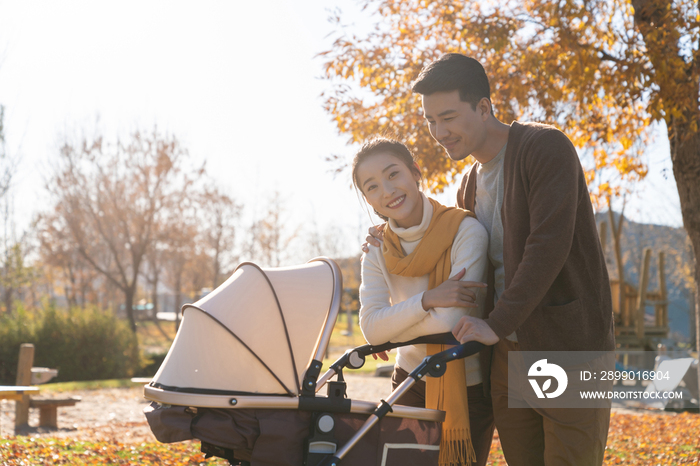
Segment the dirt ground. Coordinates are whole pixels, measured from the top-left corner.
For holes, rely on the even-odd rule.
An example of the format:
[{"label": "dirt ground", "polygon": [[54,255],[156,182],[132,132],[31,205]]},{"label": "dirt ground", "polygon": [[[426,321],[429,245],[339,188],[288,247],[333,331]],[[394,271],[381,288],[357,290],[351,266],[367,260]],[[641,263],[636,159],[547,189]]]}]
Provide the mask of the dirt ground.
[{"label": "dirt ground", "polygon": [[[150,403],[143,396],[143,386],[136,386],[131,388],[119,388],[92,390],[81,390],[44,395],[48,398],[82,397],[82,401],[71,407],[58,408],[58,430],[32,427],[24,434],[36,437],[69,438],[77,440],[109,440],[116,439],[123,443],[156,442],[149,428],[142,410]],[[376,401],[390,393],[390,379],[365,375],[352,375],[348,374],[344,377],[348,383],[348,396],[353,399]],[[0,405],[0,437],[6,438],[14,434],[15,401],[1,400]],[[39,409],[30,409],[30,426],[37,426],[39,422]]]}]

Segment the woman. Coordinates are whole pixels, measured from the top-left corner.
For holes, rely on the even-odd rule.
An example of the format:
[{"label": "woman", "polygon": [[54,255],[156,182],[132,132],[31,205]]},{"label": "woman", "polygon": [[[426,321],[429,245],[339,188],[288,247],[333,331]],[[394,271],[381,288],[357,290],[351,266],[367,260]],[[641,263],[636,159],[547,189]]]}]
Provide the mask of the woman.
[{"label": "woman", "polygon": [[[485,229],[469,211],[446,207],[425,196],[419,189],[420,172],[408,148],[400,142],[379,137],[366,143],[356,155],[353,164],[353,183],[376,213],[387,221],[382,248],[373,247],[363,256],[362,271],[360,325],[366,340],[372,344],[407,341],[423,335],[450,332],[459,319],[466,314],[482,317],[484,297],[483,284],[486,278],[488,237]],[[478,354],[450,364],[446,374],[441,378],[416,383],[398,402],[406,405],[444,409],[447,413],[441,444],[440,465],[486,464],[493,431],[493,418],[490,398],[484,395]],[[398,348],[392,384],[395,389],[427,354],[426,344]]]}]

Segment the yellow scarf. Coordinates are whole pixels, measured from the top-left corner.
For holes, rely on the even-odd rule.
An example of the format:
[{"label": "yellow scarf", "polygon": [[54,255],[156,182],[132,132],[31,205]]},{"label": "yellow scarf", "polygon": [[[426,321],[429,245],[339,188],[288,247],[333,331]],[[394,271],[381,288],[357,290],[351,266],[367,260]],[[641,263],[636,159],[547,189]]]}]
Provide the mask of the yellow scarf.
[{"label": "yellow scarf", "polygon": [[[400,243],[398,235],[386,226],[382,250],[387,269],[390,273],[403,276],[418,277],[429,274],[429,289],[433,289],[449,278],[451,270],[451,247],[460,224],[465,216],[476,217],[472,212],[444,206],[432,199],[429,199],[434,211],[429,226],[420,242],[412,254],[406,255]],[[466,378],[464,360],[450,362],[442,378],[426,377],[426,408],[445,410],[446,417],[442,427],[439,466],[458,466],[477,461],[471,440],[469,422]],[[428,344],[427,353],[431,355],[446,349],[448,345]]]}]

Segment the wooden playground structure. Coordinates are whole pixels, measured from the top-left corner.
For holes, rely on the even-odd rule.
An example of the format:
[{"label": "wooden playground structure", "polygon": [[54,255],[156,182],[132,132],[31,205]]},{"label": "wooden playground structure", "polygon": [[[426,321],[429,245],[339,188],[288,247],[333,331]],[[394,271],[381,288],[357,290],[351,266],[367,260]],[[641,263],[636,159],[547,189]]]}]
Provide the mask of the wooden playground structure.
[{"label": "wooden playground structure", "polygon": [[[619,347],[631,349],[648,350],[655,349],[657,343],[668,336],[669,331],[668,320],[668,305],[666,281],[664,266],[664,252],[658,252],[658,290],[649,290],[650,269],[652,256],[652,250],[648,248],[644,249],[637,286],[628,282],[625,278],[620,242],[620,235],[625,216],[620,215],[617,226],[611,209],[608,214],[612,233],[612,242],[617,272],[617,278],[610,278],[615,324],[615,331],[616,341]],[[607,237],[607,222],[600,222],[599,227],[600,242],[605,252]],[[646,306],[654,306],[654,316],[653,320],[646,317]]]}]

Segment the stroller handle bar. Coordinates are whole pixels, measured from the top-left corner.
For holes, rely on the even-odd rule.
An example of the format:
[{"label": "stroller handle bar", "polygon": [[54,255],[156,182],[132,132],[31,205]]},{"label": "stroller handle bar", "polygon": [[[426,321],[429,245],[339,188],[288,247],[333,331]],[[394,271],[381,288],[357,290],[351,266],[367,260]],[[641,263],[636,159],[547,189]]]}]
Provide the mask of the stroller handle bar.
[{"label": "stroller handle bar", "polygon": [[424,336],[405,342],[389,342],[379,345],[366,344],[349,350],[331,365],[327,371],[320,377],[316,386],[317,393],[333,376],[342,371],[346,366],[355,369],[361,368],[364,364],[366,356],[400,347],[421,344],[435,344],[458,345],[460,344],[450,332]]},{"label": "stroller handle bar", "polygon": [[388,350],[404,346],[433,343],[437,344],[458,345],[460,344],[451,332],[446,332],[444,333],[423,336],[412,340],[404,342],[388,342],[381,345],[373,345],[369,344],[361,346],[355,349],[362,352],[366,355]]},{"label": "stroller handle bar", "polygon": [[348,442],[332,457],[327,457],[321,465],[326,466],[337,466],[350,449],[354,447],[365,434],[383,417],[388,413],[392,411],[392,407],[401,396],[414,384],[425,376],[439,377],[443,375],[446,369],[446,364],[451,361],[461,359],[477,353],[487,345],[474,340],[426,357],[391,394],[386,401],[382,400],[374,412]]}]

